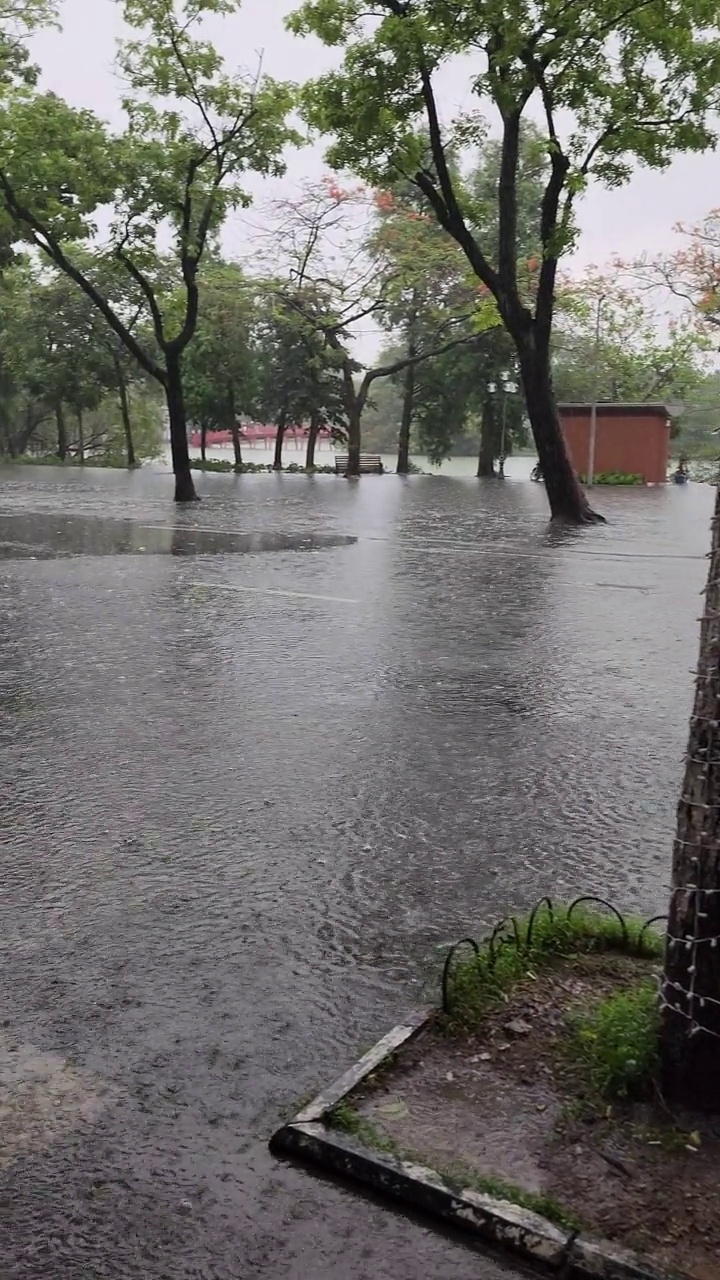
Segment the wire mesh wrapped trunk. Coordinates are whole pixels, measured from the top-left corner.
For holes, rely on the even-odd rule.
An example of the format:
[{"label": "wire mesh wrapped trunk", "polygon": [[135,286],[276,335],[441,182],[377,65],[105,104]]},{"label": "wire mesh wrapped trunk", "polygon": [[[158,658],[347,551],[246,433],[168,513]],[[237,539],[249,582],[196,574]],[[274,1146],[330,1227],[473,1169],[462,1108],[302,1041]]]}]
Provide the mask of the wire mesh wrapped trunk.
[{"label": "wire mesh wrapped trunk", "polygon": [[677,813],[665,970],[662,985],[661,1061],[663,1090],[667,1098],[704,1109],[720,1111],[720,491],[718,487],[712,524],[712,543],[701,630],[700,650],[683,785]]}]

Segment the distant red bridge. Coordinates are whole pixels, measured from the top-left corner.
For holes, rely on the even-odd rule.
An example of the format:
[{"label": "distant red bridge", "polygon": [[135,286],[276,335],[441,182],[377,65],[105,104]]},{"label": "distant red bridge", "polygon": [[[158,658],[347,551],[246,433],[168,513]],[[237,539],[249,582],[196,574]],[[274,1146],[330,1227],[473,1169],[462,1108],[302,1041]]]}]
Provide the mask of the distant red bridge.
[{"label": "distant red bridge", "polygon": [[[275,444],[278,432],[277,426],[249,423],[240,427],[240,437],[242,442],[250,447],[265,447]],[[306,427],[287,427],[284,436],[284,443],[293,442],[298,450],[307,441],[310,430]],[[228,430],[222,431],[207,431],[206,442],[208,447],[232,445],[232,433]],[[191,446],[195,448],[201,447],[201,430],[193,430],[189,437]],[[318,435],[318,444],[322,441],[331,441],[331,431],[327,428],[321,428]]]}]

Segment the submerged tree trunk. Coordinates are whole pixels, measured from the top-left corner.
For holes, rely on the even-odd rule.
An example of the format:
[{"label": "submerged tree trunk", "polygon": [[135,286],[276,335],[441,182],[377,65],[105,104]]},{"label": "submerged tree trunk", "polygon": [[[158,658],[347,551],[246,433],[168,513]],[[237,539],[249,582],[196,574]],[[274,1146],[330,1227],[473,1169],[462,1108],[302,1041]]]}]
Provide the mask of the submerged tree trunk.
[{"label": "submerged tree trunk", "polygon": [[242,466],[242,456],[240,432],[237,417],[234,388],[231,385],[228,390],[228,416],[229,428],[231,433],[234,455],[234,465],[238,471]]},{"label": "submerged tree trunk", "polygon": [[57,402],[55,409],[55,413],[57,433],[57,456],[63,462],[67,456],[68,451],[67,430],[62,402]]},{"label": "submerged tree trunk", "polygon": [[165,385],[169,422],[172,459],[175,478],[175,501],[181,503],[198,500],[191,472],[183,391],[181,366],[179,357],[167,355],[166,360],[167,375]]},{"label": "submerged tree trunk", "polygon": [[661,998],[661,1059],[663,1095],[674,1102],[720,1113],[720,491],[718,487],[712,524],[712,546],[701,628],[699,659],[683,784],[677,811],[666,955]]},{"label": "submerged tree trunk", "polygon": [[353,407],[352,411],[348,413],[347,435],[348,449],[348,463],[346,477],[358,477],[360,473],[361,433],[361,410],[357,407]]},{"label": "submerged tree trunk", "polygon": [[562,432],[551,377],[549,355],[547,350],[538,349],[534,336],[530,334],[515,339],[519,360],[526,405],[553,520],[576,524],[601,523],[605,519],[593,511],[573,469]]},{"label": "submerged tree trunk", "polygon": [[116,360],[115,366],[123,429],[124,433],[128,468],[134,468],[136,464],[136,459],[130,414],[128,393],[126,380],[119,360]]},{"label": "submerged tree trunk", "polygon": [[80,463],[84,465],[85,459],[84,419],[83,411],[81,407],[76,408],[76,415],[78,430],[78,435],[77,456]]},{"label": "submerged tree trunk", "polygon": [[309,470],[315,466],[315,451],[321,423],[321,418],[318,411],[313,411],[310,420],[308,434],[305,464],[306,469]]},{"label": "submerged tree trunk", "polygon": [[485,398],[482,409],[478,460],[477,477],[482,478],[494,477],[496,475],[494,463],[495,455],[495,420],[492,403],[489,399]]},{"label": "submerged tree trunk", "polygon": [[277,428],[273,466],[273,470],[282,470],[282,458],[284,438],[287,422],[287,413],[283,410],[279,416]]},{"label": "submerged tree trunk", "polygon": [[[415,381],[416,365],[407,365],[405,372],[402,412],[398,443],[397,465],[396,469],[398,474],[408,474],[409,467],[410,438],[415,396]],[[414,358],[416,351],[414,346],[411,342],[408,349],[408,355]]]}]

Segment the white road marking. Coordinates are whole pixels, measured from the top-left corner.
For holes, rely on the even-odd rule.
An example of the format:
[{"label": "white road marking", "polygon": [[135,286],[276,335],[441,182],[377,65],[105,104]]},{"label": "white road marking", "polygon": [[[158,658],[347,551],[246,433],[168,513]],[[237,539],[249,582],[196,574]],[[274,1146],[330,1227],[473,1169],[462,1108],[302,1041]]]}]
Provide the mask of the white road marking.
[{"label": "white road marking", "polygon": [[186,585],[229,591],[244,592],[283,597],[353,605],[357,605],[361,602],[357,599],[286,590],[274,589],[196,580],[189,580]]}]

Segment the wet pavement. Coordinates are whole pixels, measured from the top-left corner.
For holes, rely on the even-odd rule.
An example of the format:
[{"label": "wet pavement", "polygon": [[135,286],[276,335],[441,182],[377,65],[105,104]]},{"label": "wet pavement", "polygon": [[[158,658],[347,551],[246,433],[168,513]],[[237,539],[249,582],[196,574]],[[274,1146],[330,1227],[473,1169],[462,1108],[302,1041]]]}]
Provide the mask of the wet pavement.
[{"label": "wet pavement", "polygon": [[433,992],[444,944],[548,893],[600,892],[627,907],[654,913],[664,908],[674,811],[690,702],[713,490],[695,485],[597,495],[609,525],[580,533],[548,534],[542,486],[430,477],[365,479],[354,485],[328,477],[203,475],[199,505],[175,511],[165,474],[0,469],[0,806],[3,872],[0,893],[0,1256],[12,1280],[306,1277],[455,1280],[506,1275],[486,1259],[387,1208],[269,1157],[266,1139],[296,1101],[348,1065],[402,1014]]}]

